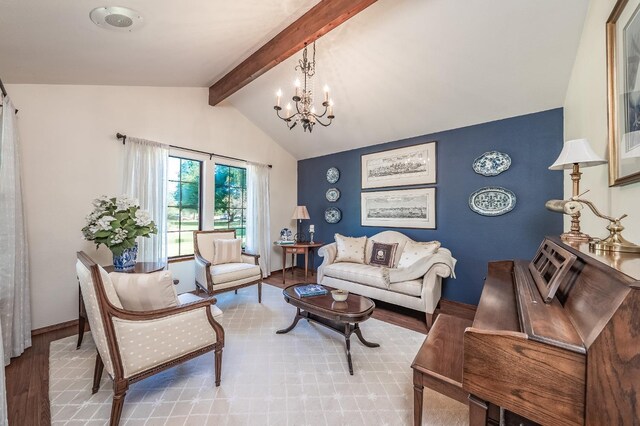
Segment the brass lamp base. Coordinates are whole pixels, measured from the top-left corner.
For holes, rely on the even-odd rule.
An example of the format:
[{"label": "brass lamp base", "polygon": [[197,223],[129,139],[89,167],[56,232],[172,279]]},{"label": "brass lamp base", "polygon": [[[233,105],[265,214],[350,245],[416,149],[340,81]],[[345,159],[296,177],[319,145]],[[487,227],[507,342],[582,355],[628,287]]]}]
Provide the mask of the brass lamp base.
[{"label": "brass lamp base", "polygon": [[640,253],[640,246],[630,242],[622,237],[619,233],[612,233],[610,236],[603,240],[595,239],[589,243],[589,247],[591,250],[598,251],[627,252],[632,253]]},{"label": "brass lamp base", "polygon": [[590,236],[579,231],[569,231],[571,232],[566,232],[560,235],[560,238],[564,241],[568,242],[569,243],[579,243],[592,241]]}]

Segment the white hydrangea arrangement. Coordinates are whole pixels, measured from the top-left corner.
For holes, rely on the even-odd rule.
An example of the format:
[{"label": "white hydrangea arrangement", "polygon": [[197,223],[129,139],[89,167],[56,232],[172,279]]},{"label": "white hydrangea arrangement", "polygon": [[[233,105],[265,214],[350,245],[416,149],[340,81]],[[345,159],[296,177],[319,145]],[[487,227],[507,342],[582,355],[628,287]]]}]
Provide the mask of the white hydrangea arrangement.
[{"label": "white hydrangea arrangement", "polygon": [[95,241],[97,247],[104,243],[115,255],[121,255],[124,250],[135,246],[136,238],[140,236],[147,237],[158,232],[156,225],[151,219],[148,212],[141,210],[137,200],[125,196],[111,197],[103,196],[93,201],[94,210],[86,218],[87,224],[82,230],[84,238],[89,241]]}]

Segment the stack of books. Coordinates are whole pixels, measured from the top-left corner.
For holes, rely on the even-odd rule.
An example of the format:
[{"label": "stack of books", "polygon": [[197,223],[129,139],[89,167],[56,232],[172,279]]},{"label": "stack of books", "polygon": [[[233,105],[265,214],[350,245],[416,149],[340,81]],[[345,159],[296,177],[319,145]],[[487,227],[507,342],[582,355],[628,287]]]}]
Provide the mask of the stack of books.
[{"label": "stack of books", "polygon": [[308,285],[295,287],[294,289],[296,293],[299,297],[306,297],[324,295],[329,292],[323,286],[316,284],[310,284]]}]

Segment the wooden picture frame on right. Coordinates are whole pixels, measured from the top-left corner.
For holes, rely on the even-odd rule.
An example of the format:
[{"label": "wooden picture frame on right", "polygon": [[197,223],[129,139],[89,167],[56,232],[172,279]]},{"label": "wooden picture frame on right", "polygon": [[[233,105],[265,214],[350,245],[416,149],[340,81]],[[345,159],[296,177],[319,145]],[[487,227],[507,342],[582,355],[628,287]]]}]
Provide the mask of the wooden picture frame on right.
[{"label": "wooden picture frame on right", "polygon": [[615,5],[606,24],[608,107],[609,186],[618,186],[640,181],[640,18],[640,0],[618,0]]}]

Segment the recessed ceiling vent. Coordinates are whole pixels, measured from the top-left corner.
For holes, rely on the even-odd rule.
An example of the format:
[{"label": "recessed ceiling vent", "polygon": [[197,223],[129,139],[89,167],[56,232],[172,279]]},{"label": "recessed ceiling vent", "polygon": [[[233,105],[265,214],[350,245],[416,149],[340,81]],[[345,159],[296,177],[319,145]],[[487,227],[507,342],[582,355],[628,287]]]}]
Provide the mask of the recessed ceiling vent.
[{"label": "recessed ceiling vent", "polygon": [[126,31],[130,32],[142,26],[144,21],[142,16],[136,11],[128,8],[115,6],[108,7],[106,6],[93,9],[90,13],[90,18],[98,27],[119,31]]}]

